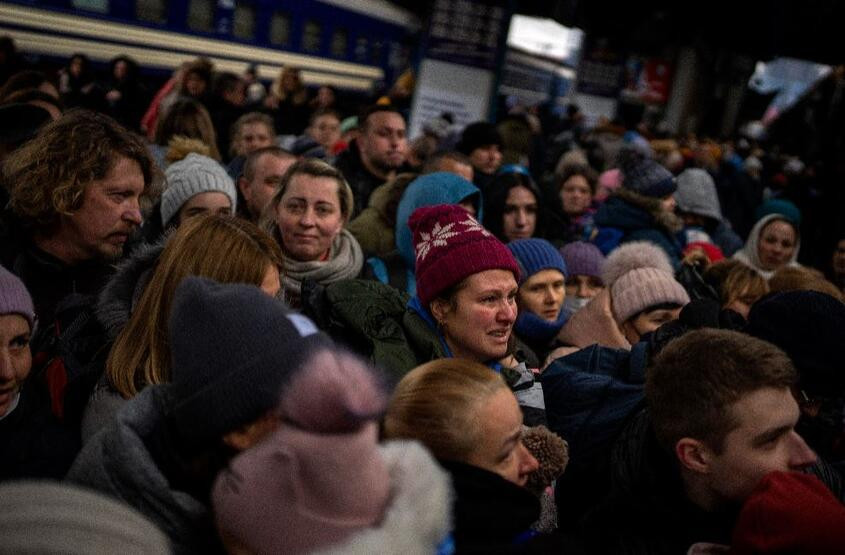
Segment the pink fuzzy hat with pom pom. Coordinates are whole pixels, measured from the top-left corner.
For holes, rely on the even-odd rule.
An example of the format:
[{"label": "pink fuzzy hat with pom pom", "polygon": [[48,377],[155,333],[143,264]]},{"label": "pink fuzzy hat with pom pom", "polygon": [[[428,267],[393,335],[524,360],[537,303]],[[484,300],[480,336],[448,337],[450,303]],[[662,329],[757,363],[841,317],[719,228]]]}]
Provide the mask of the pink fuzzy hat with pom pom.
[{"label": "pink fuzzy hat with pom pom", "polygon": [[326,349],[314,354],[294,377],[286,389],[279,406],[282,424],[269,438],[235,458],[228,469],[219,475],[212,492],[217,525],[222,537],[238,542],[256,553],[306,553],[343,541],[357,531],[375,525],[382,519],[390,498],[390,478],[387,466],[379,453],[377,419],[386,407],[386,395],[373,371],[353,355]]}]

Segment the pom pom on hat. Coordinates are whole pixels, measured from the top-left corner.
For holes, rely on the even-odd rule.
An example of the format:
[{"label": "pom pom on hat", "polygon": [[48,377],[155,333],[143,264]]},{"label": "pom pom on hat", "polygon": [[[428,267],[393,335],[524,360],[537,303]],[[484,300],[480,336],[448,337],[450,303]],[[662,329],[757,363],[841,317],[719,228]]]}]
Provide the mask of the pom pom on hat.
[{"label": "pom pom on hat", "polygon": [[437,205],[420,208],[414,211],[408,222],[413,234],[416,261],[415,274],[417,285],[417,294],[423,306],[427,306],[440,293],[471,275],[488,270],[500,269],[512,272],[518,282],[520,273],[517,262],[509,249],[487,230],[464,209],[456,205]]},{"label": "pom pom on hat", "polygon": [[624,244],[613,250],[606,258],[602,278],[606,286],[610,286],[621,276],[634,269],[647,267],[656,268],[672,276],[673,270],[671,262],[663,249],[648,241],[633,241]]},{"label": "pom pom on hat", "polygon": [[293,379],[281,400],[280,413],[283,422],[279,429],[263,442],[235,458],[228,469],[220,474],[213,489],[212,496],[219,529],[257,553],[306,553],[341,542],[355,532],[378,523],[382,518],[390,499],[390,472],[378,448],[377,421],[386,404],[386,396],[369,368],[354,356],[336,352],[323,352],[315,355]]}]

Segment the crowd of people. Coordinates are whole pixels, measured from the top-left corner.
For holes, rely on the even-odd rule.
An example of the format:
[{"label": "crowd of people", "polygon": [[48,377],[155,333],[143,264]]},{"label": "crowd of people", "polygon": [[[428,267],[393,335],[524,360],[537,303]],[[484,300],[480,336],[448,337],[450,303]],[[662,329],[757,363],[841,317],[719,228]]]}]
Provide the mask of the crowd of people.
[{"label": "crowd of people", "polygon": [[20,67],[12,49],[0,71],[0,161],[0,551],[183,553],[839,553],[845,540],[845,237],[824,237],[825,267],[801,255],[802,236],[819,244],[818,226],[804,217],[808,171],[757,135],[723,141],[668,137],[626,117],[588,128],[576,106],[563,115],[516,105],[494,123],[481,121],[461,127],[447,113],[425,123],[420,137],[407,138],[407,94],[388,94],[352,110],[331,87],[309,90],[297,68],[286,67],[268,89],[249,71],[243,75],[217,71],[205,58],[185,63],[155,92],[136,63],[123,55],[110,64],[107,79],[98,79],[87,56],[75,54],[56,76]]}]

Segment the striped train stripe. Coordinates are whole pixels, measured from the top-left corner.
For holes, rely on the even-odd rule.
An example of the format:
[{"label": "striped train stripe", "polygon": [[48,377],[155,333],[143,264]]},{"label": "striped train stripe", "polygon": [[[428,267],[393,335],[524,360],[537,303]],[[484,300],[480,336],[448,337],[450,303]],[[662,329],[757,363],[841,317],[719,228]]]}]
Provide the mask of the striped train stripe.
[{"label": "striped train stripe", "polygon": [[220,70],[241,72],[251,63],[257,63],[259,76],[264,79],[274,79],[284,65],[295,65],[301,69],[303,81],[310,85],[326,84],[346,89],[365,90],[371,88],[373,81],[383,78],[383,70],[377,67],[351,63],[228,42],[216,39],[208,39],[70,15],[60,15],[50,11],[0,4],[0,33],[11,36],[22,51],[57,56],[67,57],[77,52],[84,52],[94,60],[107,61],[120,54],[131,56],[143,66],[173,69],[183,62],[199,55],[210,57]]}]

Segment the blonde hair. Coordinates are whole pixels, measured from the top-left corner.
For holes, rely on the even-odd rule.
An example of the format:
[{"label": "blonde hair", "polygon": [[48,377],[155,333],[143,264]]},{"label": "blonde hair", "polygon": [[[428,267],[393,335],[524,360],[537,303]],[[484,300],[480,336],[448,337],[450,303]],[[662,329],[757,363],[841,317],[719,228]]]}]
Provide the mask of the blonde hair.
[{"label": "blonde hair", "polygon": [[448,358],[435,360],[418,367],[406,375],[398,384],[388,407],[384,423],[385,438],[414,439],[424,444],[439,460],[465,461],[478,443],[479,424],[475,420],[481,405],[495,393],[508,386],[499,374],[479,363],[463,359]]},{"label": "blonde hair", "polygon": [[262,229],[273,236],[277,241],[282,242],[275,219],[277,209],[288,187],[296,175],[306,175],[312,177],[328,177],[337,181],[337,195],[344,226],[348,223],[354,208],[354,197],[351,188],[341,172],[327,163],[316,159],[303,159],[291,165],[282,178],[271,200],[265,210],[259,224]]},{"label": "blonde hair", "polygon": [[226,216],[210,215],[186,220],[169,239],[156,264],[153,274],[129,320],[118,336],[109,354],[106,364],[106,375],[111,385],[125,398],[131,398],[147,385],[170,382],[170,354],[167,323],[175,291],[180,282],[187,276],[203,276],[225,283],[246,283],[261,286],[269,265],[282,269],[282,256],[278,245],[252,223]]},{"label": "blonde hair", "polygon": [[769,292],[769,286],[764,278],[756,271],[738,260],[728,259],[712,264],[704,273],[705,280],[716,286],[722,306],[725,307],[742,297],[752,297],[759,298]]}]

